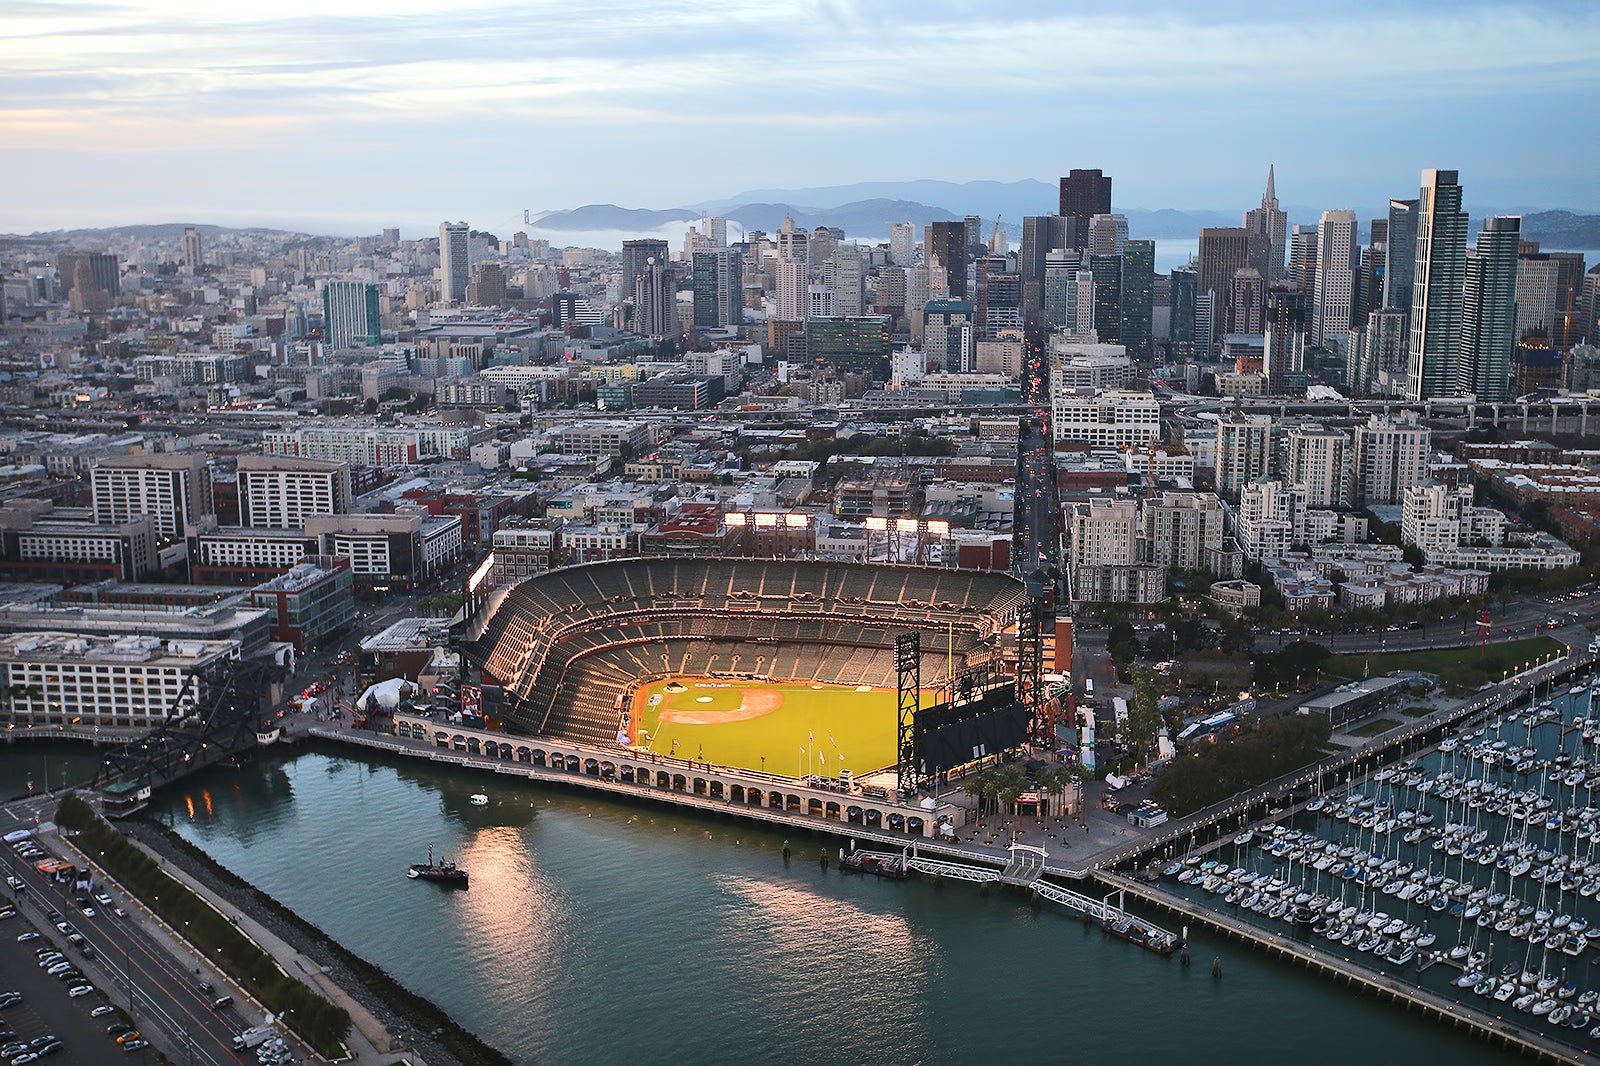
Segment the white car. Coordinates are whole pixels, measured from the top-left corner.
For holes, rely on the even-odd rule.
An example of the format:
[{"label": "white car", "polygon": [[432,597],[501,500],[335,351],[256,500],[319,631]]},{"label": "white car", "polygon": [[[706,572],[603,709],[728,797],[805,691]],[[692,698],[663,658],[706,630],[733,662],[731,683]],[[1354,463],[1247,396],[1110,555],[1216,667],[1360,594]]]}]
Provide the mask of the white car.
[{"label": "white car", "polygon": [[94,986],[87,984],[79,984],[68,989],[68,993],[70,997],[75,998],[90,994],[94,991]]}]

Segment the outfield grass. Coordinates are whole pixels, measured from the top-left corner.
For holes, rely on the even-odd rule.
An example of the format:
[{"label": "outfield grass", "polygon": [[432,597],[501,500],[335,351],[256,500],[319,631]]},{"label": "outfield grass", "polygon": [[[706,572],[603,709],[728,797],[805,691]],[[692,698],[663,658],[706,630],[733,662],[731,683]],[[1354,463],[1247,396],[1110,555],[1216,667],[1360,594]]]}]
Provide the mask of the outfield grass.
[{"label": "outfield grass", "polygon": [[1499,682],[1507,671],[1519,671],[1525,663],[1536,662],[1562,650],[1563,645],[1546,635],[1513,641],[1490,644],[1487,654],[1477,647],[1432,648],[1413,651],[1332,655],[1323,667],[1329,674],[1355,679],[1385,675],[1398,671],[1419,671],[1437,675],[1451,692],[1469,691],[1489,682]]},{"label": "outfield grass", "polygon": [[842,767],[861,774],[895,762],[897,695],[893,689],[858,690],[851,686],[762,683],[683,678],[659,681],[642,688],[635,696],[632,718],[635,744],[656,753],[702,760],[716,764],[790,775],[814,773],[836,775]]}]

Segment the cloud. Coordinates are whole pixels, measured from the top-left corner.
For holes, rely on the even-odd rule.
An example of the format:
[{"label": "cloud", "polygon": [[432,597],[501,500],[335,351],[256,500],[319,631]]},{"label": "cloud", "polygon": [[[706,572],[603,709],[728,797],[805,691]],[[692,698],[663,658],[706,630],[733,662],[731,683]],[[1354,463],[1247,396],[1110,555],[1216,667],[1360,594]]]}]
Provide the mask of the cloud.
[{"label": "cloud", "polygon": [[[270,6],[176,0],[83,3],[16,0],[0,9],[0,140],[9,150],[245,161],[313,147],[325,164],[351,176],[387,174],[379,160],[445,153],[534,174],[542,182],[553,155],[584,174],[573,189],[620,176],[631,153],[650,151],[656,164],[611,193],[628,201],[694,199],[725,192],[708,157],[760,184],[890,177],[1016,176],[1086,150],[1131,167],[1169,168],[1173,152],[1193,174],[1230,166],[1218,146],[1249,146],[1267,154],[1331,152],[1369,161],[1404,159],[1408,173],[1437,129],[1461,130],[1456,113],[1478,113],[1529,139],[1568,142],[1556,116],[1597,87],[1590,46],[1600,35],[1600,6],[1553,3],[1358,3],[1324,7],[1134,0],[1110,10],[1046,0],[983,6],[951,0],[899,4],[853,0],[706,0],[671,6],[638,0],[484,2],[445,10],[434,0],[277,0]],[[1593,175],[1600,150],[1590,142],[1570,157]],[[673,182],[681,191],[658,197],[650,183]],[[1411,118],[1425,106],[1434,125]]]}]

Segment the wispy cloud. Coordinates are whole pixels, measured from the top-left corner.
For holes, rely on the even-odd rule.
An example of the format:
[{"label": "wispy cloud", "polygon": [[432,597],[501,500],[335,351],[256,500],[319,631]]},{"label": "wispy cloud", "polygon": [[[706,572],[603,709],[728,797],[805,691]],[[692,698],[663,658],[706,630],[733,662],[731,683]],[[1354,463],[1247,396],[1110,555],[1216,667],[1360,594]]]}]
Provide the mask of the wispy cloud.
[{"label": "wispy cloud", "polygon": [[[1600,38],[1600,5],[1542,2],[1290,5],[1132,0],[1109,12],[1047,0],[988,5],[949,0],[892,3],[845,0],[706,0],[671,6],[645,0],[483,2],[445,11],[435,0],[279,0],[269,6],[177,0],[84,3],[12,0],[0,17],[0,151],[248,159],[314,148],[324,163],[348,174],[381,173],[371,151],[471,153],[543,179],[553,149],[589,173],[619,171],[617,148],[653,151],[683,188],[712,179],[693,174],[694,161],[737,141],[747,169],[810,168],[797,179],[889,176],[969,176],[929,170],[929,160],[1003,160],[1017,177],[1051,144],[1112,159],[1160,159],[1152,143],[1189,153],[1250,145],[1284,160],[1295,148],[1398,158],[1407,141],[1428,141],[1416,110],[1482,109],[1527,137],[1554,128],[1558,112],[1596,89],[1593,43]],[[1367,144],[1334,139],[1364,128],[1372,131]],[[675,129],[681,158],[661,156]],[[1585,152],[1591,176],[1600,147]]]}]

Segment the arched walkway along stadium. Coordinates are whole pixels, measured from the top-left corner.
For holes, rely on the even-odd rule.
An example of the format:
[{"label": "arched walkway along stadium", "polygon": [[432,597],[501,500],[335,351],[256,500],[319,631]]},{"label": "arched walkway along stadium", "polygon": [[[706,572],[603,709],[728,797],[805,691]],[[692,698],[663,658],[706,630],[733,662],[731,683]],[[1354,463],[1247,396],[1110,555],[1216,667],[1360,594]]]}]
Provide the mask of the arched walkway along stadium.
[{"label": "arched walkway along stadium", "polygon": [[998,634],[1012,622],[1024,589],[1005,574],[903,566],[767,560],[658,560],[636,559],[565,568],[524,581],[503,599],[468,656],[503,686],[512,702],[508,723],[518,731],[601,745],[614,745],[626,697],[642,679],[712,673],[879,687],[894,686],[893,638],[911,629],[924,632],[923,684],[930,688],[954,670],[994,657]]},{"label": "arched walkway along stadium", "polygon": [[632,752],[609,752],[551,738],[510,738],[399,711],[395,717],[395,734],[403,741],[456,753],[465,766],[488,766],[491,760],[511,767],[520,765],[563,773],[597,787],[633,788],[634,794],[661,799],[693,797],[744,812],[756,810],[876,830],[890,830],[925,839],[937,837],[940,819],[958,830],[966,824],[967,808],[946,802],[930,809],[918,802],[900,803],[888,794],[874,799],[836,784],[809,784],[780,776],[665,757],[642,756]]}]

